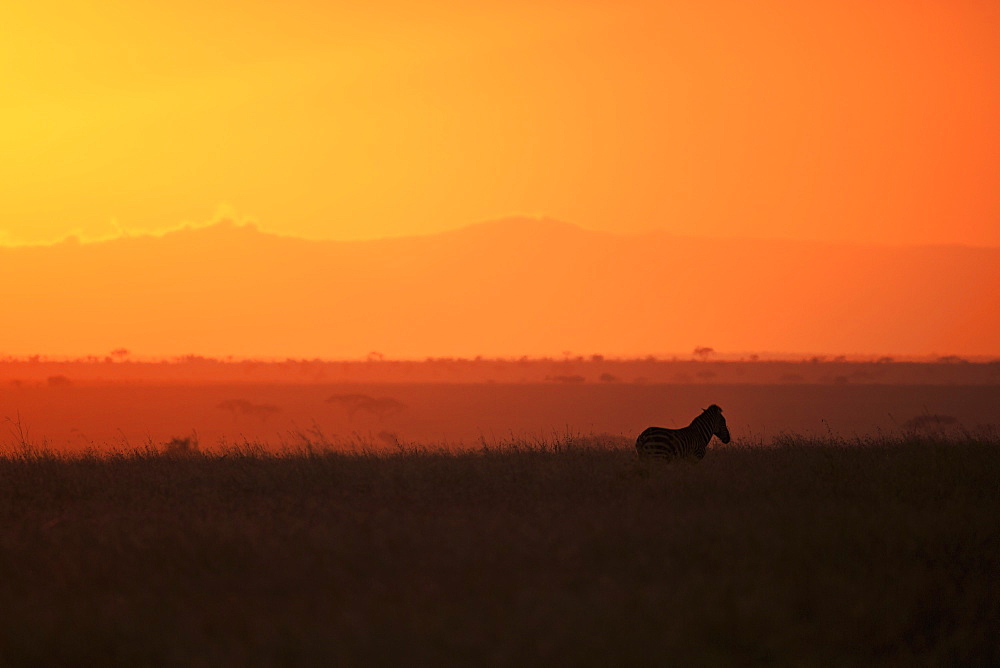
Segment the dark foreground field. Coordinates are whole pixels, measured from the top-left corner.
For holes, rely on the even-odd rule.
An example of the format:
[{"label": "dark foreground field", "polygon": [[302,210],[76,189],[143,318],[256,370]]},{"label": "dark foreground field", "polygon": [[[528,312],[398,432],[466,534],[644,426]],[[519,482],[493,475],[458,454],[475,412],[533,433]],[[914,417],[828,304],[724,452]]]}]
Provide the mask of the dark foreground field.
[{"label": "dark foreground field", "polygon": [[162,664],[487,663],[582,664],[715,663],[841,664],[867,662],[995,665],[1000,659],[1000,445],[994,440],[825,443],[790,440],[774,447],[715,447],[699,465],[640,463],[626,447],[516,446],[462,454],[403,452],[397,455],[197,456],[134,455],[70,460],[9,452],[0,465],[0,664]]}]

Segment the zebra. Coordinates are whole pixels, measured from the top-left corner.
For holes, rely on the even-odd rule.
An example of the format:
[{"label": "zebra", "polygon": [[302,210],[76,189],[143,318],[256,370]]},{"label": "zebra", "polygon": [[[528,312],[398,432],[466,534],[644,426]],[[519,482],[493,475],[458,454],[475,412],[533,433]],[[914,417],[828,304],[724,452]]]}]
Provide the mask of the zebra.
[{"label": "zebra", "polygon": [[688,427],[677,429],[650,427],[644,430],[636,439],[636,449],[639,455],[657,457],[668,459],[679,458],[691,458],[702,459],[705,455],[707,445],[713,436],[717,436],[724,444],[728,444],[731,439],[721,407],[714,404],[703,410],[691,423]]}]

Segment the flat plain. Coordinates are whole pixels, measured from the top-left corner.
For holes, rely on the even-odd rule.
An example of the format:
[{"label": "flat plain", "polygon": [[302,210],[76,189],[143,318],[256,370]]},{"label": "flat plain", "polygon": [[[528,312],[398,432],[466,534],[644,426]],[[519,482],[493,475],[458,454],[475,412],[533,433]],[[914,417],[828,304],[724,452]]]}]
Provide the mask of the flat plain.
[{"label": "flat plain", "polygon": [[785,664],[906,663],[997,665],[1000,628],[1000,441],[993,435],[956,438],[909,437],[850,440],[785,437],[765,446],[737,440],[730,446],[713,445],[700,464],[640,462],[626,440],[601,438],[498,442],[477,450],[448,452],[408,445],[389,451],[330,452],[317,443],[309,450],[279,453],[252,447],[207,454],[147,450],[69,457],[7,445],[0,460],[0,660],[1,664],[418,664],[486,662],[492,664]]},{"label": "flat plain", "polygon": [[[819,437],[898,433],[910,422],[931,415],[950,421],[949,429],[975,431],[1000,428],[1000,384],[977,386],[970,385],[700,384],[429,383],[425,384],[229,384],[0,386],[0,420],[20,421],[32,442],[49,449],[77,453],[159,445],[176,438],[197,437],[201,451],[215,450],[222,444],[253,442],[278,450],[316,439],[346,444],[360,440],[395,451],[397,442],[478,446],[481,440],[550,440],[570,434],[602,434],[632,439],[647,426],[683,427],[710,403],[722,405],[733,436],[766,441],[787,432]],[[365,398],[397,408],[380,412],[343,403],[352,398]],[[12,438],[10,421],[0,425],[0,442]]]}]

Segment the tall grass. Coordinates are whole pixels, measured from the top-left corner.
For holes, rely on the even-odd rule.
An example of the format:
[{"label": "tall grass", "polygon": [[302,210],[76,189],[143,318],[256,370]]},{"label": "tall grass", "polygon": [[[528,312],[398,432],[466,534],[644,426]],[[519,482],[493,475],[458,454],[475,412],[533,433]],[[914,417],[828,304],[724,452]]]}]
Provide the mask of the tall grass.
[{"label": "tall grass", "polygon": [[351,454],[327,451],[318,440],[311,449],[271,454],[249,442],[219,453],[162,453],[153,448],[73,458],[11,447],[0,459],[0,664],[44,663],[189,664],[521,662],[598,664],[619,663],[997,663],[1000,610],[1000,448],[996,439],[970,436],[950,441],[931,437],[807,440],[790,436],[775,444],[745,443],[711,449],[700,465],[640,462],[625,442],[595,439],[486,443],[472,453],[406,445],[385,452],[360,446]]}]

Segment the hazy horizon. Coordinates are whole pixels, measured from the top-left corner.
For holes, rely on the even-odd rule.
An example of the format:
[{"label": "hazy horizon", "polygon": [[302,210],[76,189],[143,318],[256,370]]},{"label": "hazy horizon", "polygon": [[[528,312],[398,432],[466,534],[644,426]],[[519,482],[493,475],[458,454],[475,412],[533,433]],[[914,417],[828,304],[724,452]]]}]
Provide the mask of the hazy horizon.
[{"label": "hazy horizon", "polygon": [[131,236],[100,242],[0,248],[0,279],[9,287],[5,305],[11,314],[0,352],[19,355],[86,356],[124,347],[146,356],[167,357],[194,354],[212,357],[357,359],[376,351],[390,358],[563,356],[565,351],[621,357],[683,355],[701,346],[732,353],[930,357],[953,355],[982,357],[1000,354],[1000,316],[992,306],[1000,287],[1000,249],[953,246],[887,246],[787,240],[709,240],[663,233],[618,234],[588,230],[567,222],[522,217],[489,221],[442,233],[362,241],[315,241],[277,235],[231,221],[177,230],[161,236]]},{"label": "hazy horizon", "polygon": [[98,351],[66,355],[53,355],[37,352],[11,352],[0,350],[0,361],[24,363],[31,362],[105,364],[109,363],[158,364],[176,364],[203,360],[224,364],[260,363],[265,364],[281,364],[289,362],[317,362],[325,364],[346,363],[414,363],[455,361],[478,363],[501,362],[505,363],[530,362],[591,362],[597,360],[612,362],[691,362],[800,363],[804,362],[861,364],[878,363],[947,364],[963,363],[990,364],[1000,362],[1000,354],[956,355],[945,351],[920,355],[893,354],[889,352],[877,353],[852,353],[812,351],[800,352],[765,351],[736,351],[714,350],[705,357],[694,352],[657,352],[629,355],[606,354],[598,351],[589,352],[563,351],[557,353],[533,355],[458,356],[389,357],[373,350],[367,354],[353,357],[294,357],[275,355],[237,356],[233,355],[217,356],[200,354],[196,351],[180,354],[155,355],[123,348],[107,351]]},{"label": "hazy horizon", "polygon": [[516,214],[502,215],[466,223],[438,231],[404,233],[370,237],[353,237],[309,236],[281,230],[281,226],[270,226],[264,222],[240,216],[231,211],[203,222],[185,222],[150,230],[130,230],[121,225],[111,234],[90,237],[79,231],[70,231],[59,237],[48,240],[29,242],[14,242],[0,237],[0,248],[41,248],[66,244],[99,244],[132,239],[155,238],[219,227],[236,228],[290,240],[349,244],[444,236],[506,223],[525,224],[535,223],[568,227],[591,233],[631,237],[661,236],[705,241],[772,242],[794,245],[862,246],[871,247],[954,247],[988,250],[1000,250],[1000,245],[953,242],[939,242],[921,243],[902,241],[894,243],[847,240],[819,236],[790,238],[786,237],[753,235],[739,236],[716,236],[694,232],[673,231],[667,225],[640,230],[617,230],[598,227],[589,227],[543,214]]}]

